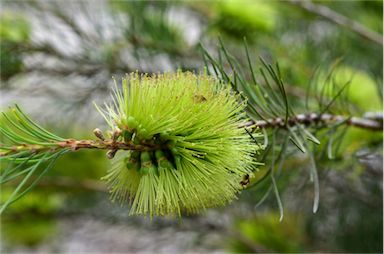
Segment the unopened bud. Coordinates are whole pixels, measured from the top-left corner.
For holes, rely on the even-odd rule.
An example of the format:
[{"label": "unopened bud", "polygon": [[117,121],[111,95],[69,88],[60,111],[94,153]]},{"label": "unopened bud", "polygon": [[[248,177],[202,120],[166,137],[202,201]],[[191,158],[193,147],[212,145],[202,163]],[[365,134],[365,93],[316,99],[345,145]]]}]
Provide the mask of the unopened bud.
[{"label": "unopened bud", "polygon": [[108,152],[106,154],[108,159],[113,159],[115,155],[118,150],[116,149],[112,149],[114,150],[108,150]]},{"label": "unopened bud", "polygon": [[116,128],[113,132],[112,136],[112,140],[115,141],[119,138],[118,137],[122,134],[122,131],[120,129]]},{"label": "unopened bud", "polygon": [[105,140],[105,138],[102,132],[99,128],[97,128],[93,130],[94,135],[98,138],[103,141]]}]

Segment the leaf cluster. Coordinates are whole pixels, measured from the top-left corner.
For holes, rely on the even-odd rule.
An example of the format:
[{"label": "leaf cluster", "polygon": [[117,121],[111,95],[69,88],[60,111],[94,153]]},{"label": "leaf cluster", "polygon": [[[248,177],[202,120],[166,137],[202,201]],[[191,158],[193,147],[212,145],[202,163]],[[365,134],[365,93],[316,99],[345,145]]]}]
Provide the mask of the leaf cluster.
[{"label": "leaf cluster", "polygon": [[17,187],[0,208],[0,214],[11,204],[18,200],[32,188],[52,167],[57,159],[62,155],[70,151],[69,149],[58,149],[58,142],[64,141],[64,139],[44,129],[33,121],[16,105],[7,112],[2,113],[0,124],[1,145],[0,150],[1,155],[0,158],[1,167],[0,184],[2,185],[14,180],[21,179]]},{"label": "leaf cluster", "polygon": [[[261,66],[256,70],[245,39],[244,40],[244,53],[246,61],[241,62],[229,52],[220,38],[217,54],[211,53],[203,46],[201,46],[207,72],[231,84],[233,89],[241,93],[244,100],[247,104],[247,113],[254,123],[262,122],[267,123],[262,129],[264,134],[264,143],[265,151],[260,155],[267,168],[266,173],[260,178],[255,181],[251,187],[256,187],[267,181],[271,184],[261,202],[267,198],[270,192],[274,192],[282,216],[283,208],[275,178],[280,176],[286,157],[296,151],[305,155],[308,159],[308,172],[310,181],[313,182],[314,196],[313,212],[317,211],[319,200],[319,183],[316,165],[316,159],[334,159],[340,147],[348,127],[346,123],[350,118],[351,106],[346,95],[350,82],[339,85],[333,77],[333,72],[338,65],[340,61],[336,61],[332,66],[328,68],[326,78],[320,79],[318,74],[322,68],[318,67],[305,92],[305,99],[298,102],[286,90],[290,88],[284,83],[279,64],[272,65],[260,57]],[[320,121],[311,120],[311,115],[321,116],[338,113],[345,115],[344,119],[330,124],[326,124]]]}]

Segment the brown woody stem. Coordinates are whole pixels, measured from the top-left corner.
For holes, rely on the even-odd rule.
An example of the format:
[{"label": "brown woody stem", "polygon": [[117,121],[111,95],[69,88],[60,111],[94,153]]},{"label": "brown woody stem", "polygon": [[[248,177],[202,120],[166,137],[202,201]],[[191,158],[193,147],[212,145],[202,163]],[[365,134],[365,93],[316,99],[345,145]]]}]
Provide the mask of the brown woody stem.
[{"label": "brown woody stem", "polygon": [[307,126],[312,125],[328,126],[331,124],[342,123],[359,128],[375,131],[383,131],[383,116],[381,113],[373,114],[366,114],[363,118],[339,115],[325,114],[310,113],[308,114],[299,114],[295,116],[288,118],[287,124],[283,118],[273,118],[265,120],[249,121],[244,123],[239,127],[250,127],[252,126],[256,128],[271,128],[275,127],[284,128],[288,125],[289,126],[293,126],[298,124],[302,124]]},{"label": "brown woody stem", "polygon": [[[273,118],[266,120],[248,121],[239,125],[240,128],[244,127],[265,128],[284,128],[301,124],[308,126],[328,126],[331,124],[341,123],[356,127],[373,131],[383,131],[383,113],[367,113],[363,118],[338,115],[310,113],[308,114],[301,114],[288,118],[287,124],[283,118]],[[47,145],[24,144],[11,147],[10,149],[4,152],[0,153],[0,157],[18,153],[25,151],[30,151],[33,153],[37,153],[45,151],[52,151],[52,152],[68,148],[74,151],[81,149],[101,149],[115,152],[119,150],[126,150],[149,151],[156,150],[163,147],[151,143],[145,144],[133,144],[132,142],[116,141],[111,139],[101,140],[83,140],[67,139],[66,141],[54,143]]]},{"label": "brown woody stem", "polygon": [[62,149],[68,148],[74,151],[81,149],[91,149],[114,150],[131,150],[146,151],[155,150],[159,148],[158,146],[151,144],[140,145],[129,142],[114,141],[110,139],[108,140],[83,140],[67,139],[66,141],[54,143],[48,146],[44,145],[36,145],[26,144],[14,146],[8,151],[1,153],[0,152],[0,156],[4,156],[24,151],[31,151],[34,153],[38,153],[44,151],[51,151],[53,152]]}]

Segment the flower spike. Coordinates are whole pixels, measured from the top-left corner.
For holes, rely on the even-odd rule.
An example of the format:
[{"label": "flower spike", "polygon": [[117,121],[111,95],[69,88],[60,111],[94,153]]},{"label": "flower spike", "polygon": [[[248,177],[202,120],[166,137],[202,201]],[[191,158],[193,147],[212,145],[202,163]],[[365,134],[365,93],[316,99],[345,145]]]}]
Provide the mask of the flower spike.
[{"label": "flower spike", "polygon": [[104,178],[108,184],[112,198],[122,202],[127,201],[131,203],[130,214],[155,215],[173,215],[180,216],[182,212],[195,213],[210,207],[221,206],[233,200],[242,188],[241,182],[245,175],[251,174],[256,164],[253,155],[259,148],[243,128],[239,128],[240,122],[245,120],[244,104],[230,88],[205,74],[196,75],[191,73],[176,72],[152,76],[133,74],[122,80],[122,90],[114,90],[114,102],[103,111],[107,116],[108,122],[112,130],[119,129],[121,133],[118,138],[126,142],[153,147],[150,151],[130,151],[116,156],[113,160],[114,165]]}]

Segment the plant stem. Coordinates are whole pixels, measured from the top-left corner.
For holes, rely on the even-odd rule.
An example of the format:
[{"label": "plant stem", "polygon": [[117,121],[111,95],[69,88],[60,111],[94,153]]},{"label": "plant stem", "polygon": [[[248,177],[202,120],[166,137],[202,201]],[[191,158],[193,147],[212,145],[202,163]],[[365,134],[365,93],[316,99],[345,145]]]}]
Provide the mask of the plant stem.
[{"label": "plant stem", "polygon": [[284,128],[288,125],[289,126],[293,126],[299,124],[303,124],[307,126],[312,125],[320,125],[327,126],[333,123],[342,123],[359,128],[375,131],[383,131],[383,117],[382,113],[376,114],[373,117],[369,115],[361,118],[348,116],[327,114],[308,113],[310,114],[299,114],[288,118],[287,124],[283,118],[273,118],[266,120],[249,121],[242,124],[240,127],[248,127],[252,126],[260,128],[271,128],[275,127]]},{"label": "plant stem", "polygon": [[[252,127],[264,129],[267,128],[285,128],[288,126],[294,126],[298,124],[302,124],[307,126],[312,125],[322,126],[325,127],[331,124],[340,123],[355,127],[373,131],[383,131],[383,113],[369,113],[360,118],[340,115],[324,114],[310,113],[308,114],[299,114],[288,118],[287,125],[283,118],[273,118],[265,120],[248,121],[239,125],[239,128],[246,127]],[[42,152],[49,151],[54,152],[63,149],[71,149],[72,151],[76,151],[80,149],[99,149],[112,151],[125,150],[150,151],[159,149],[161,149],[160,145],[153,144],[149,143],[135,144],[131,142],[115,141],[111,139],[103,140],[82,140],[68,139],[62,142],[58,142],[47,145],[26,144],[16,145],[11,147],[7,147],[5,151],[0,153],[0,157],[2,157],[22,152],[29,151],[36,154]]]},{"label": "plant stem", "polygon": [[0,153],[0,157],[25,151],[30,151],[34,153],[37,153],[45,151],[51,151],[53,152],[62,149],[70,148],[71,150],[76,151],[80,149],[92,149],[115,150],[130,150],[147,151],[159,149],[158,145],[148,144],[134,144],[131,142],[114,141],[110,139],[102,141],[103,140],[83,140],[67,139],[66,141],[54,143],[47,145],[23,144],[10,147],[8,151]]}]

